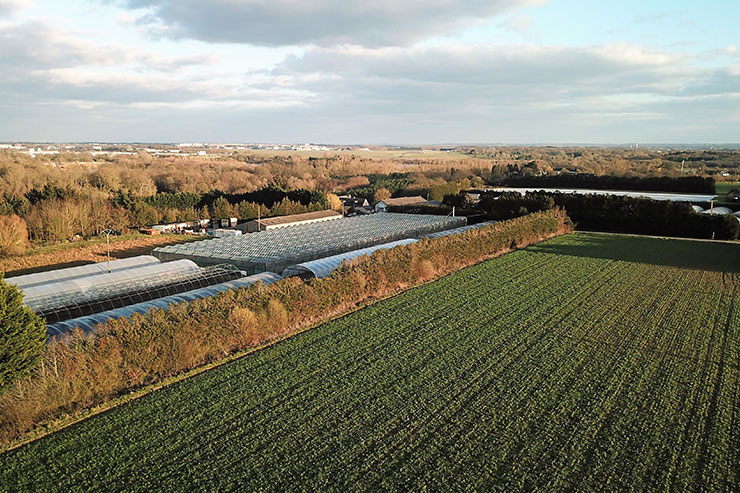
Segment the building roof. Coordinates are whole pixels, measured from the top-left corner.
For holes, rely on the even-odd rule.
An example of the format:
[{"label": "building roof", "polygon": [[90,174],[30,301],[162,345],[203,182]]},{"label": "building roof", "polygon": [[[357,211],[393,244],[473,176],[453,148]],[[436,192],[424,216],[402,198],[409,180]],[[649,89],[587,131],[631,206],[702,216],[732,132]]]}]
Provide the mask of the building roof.
[{"label": "building roof", "polygon": [[344,206],[363,206],[367,204],[367,199],[360,197],[339,197]]},{"label": "building roof", "polygon": [[379,201],[387,205],[387,206],[408,205],[422,203],[427,201],[426,199],[420,196],[411,196],[409,197],[402,197],[386,199]]},{"label": "building roof", "polygon": [[254,220],[265,226],[284,224],[327,218],[334,217],[342,217],[341,213],[331,210],[323,210],[325,211],[320,211],[276,217],[266,218],[258,220]]}]

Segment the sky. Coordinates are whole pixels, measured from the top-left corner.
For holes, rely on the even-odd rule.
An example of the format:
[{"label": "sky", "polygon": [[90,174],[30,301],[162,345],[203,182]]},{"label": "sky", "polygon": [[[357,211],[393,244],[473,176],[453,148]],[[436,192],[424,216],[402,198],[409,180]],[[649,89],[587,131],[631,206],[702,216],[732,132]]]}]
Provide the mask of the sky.
[{"label": "sky", "polygon": [[735,0],[619,0],[375,0],[368,2],[345,0],[0,0],[0,141],[233,142],[356,144],[513,144],[738,143],[740,139],[740,3]]}]

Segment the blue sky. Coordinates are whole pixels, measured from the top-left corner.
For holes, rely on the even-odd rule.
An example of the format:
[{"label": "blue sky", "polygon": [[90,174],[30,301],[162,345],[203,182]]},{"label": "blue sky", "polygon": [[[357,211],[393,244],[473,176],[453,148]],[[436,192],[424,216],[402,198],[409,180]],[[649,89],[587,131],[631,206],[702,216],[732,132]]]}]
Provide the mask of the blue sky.
[{"label": "blue sky", "polygon": [[698,2],[681,1],[481,0],[377,0],[373,2],[268,0],[0,0],[0,141],[119,141],[302,142],[379,144],[488,143],[673,143],[738,142],[740,123],[740,40],[735,25],[740,17],[740,2],[721,0]]}]

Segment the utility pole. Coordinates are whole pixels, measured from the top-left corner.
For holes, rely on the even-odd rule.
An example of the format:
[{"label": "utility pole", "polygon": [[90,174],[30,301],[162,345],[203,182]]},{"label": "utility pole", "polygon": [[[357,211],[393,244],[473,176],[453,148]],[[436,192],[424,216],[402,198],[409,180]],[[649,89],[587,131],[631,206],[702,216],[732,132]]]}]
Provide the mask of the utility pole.
[{"label": "utility pole", "polygon": [[106,229],[101,232],[106,235],[107,251],[107,255],[108,273],[112,272],[111,271],[110,248],[110,240],[109,242],[110,235],[116,233],[112,230],[110,229]]}]

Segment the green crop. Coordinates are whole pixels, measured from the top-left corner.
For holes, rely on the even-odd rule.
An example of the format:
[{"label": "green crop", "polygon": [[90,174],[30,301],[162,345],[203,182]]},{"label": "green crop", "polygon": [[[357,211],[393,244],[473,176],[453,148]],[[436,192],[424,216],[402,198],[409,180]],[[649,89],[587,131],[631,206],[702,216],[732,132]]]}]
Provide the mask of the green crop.
[{"label": "green crop", "polygon": [[0,486],[10,490],[64,491],[111,490],[327,490],[630,491],[661,490],[730,491],[740,489],[740,290],[740,255],[737,245],[575,233],[491,260],[362,310],[152,394],[0,456]]}]

